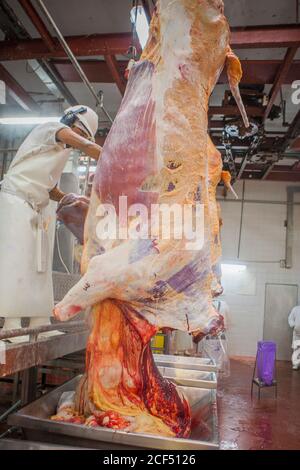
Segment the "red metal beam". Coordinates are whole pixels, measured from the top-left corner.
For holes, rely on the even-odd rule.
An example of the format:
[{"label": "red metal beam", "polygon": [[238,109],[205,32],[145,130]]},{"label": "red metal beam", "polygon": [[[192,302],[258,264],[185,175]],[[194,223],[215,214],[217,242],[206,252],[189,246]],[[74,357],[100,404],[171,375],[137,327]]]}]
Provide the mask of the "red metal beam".
[{"label": "red metal beam", "polygon": [[116,84],[122,96],[124,95],[125,89],[126,87],[125,82],[120,72],[120,71],[117,60],[116,60],[115,56],[109,55],[105,55],[105,60],[113,80]]},{"label": "red metal beam", "polygon": [[106,138],[107,137],[100,136],[96,136],[96,143],[102,147],[104,145]]},{"label": "red metal beam", "polygon": [[[233,48],[251,48],[292,47],[299,46],[300,42],[300,30],[299,26],[289,25],[285,26],[263,26],[247,28],[233,28],[231,39],[231,44]],[[119,33],[117,34],[97,34],[89,36],[77,36],[67,37],[66,39],[75,56],[91,56],[111,54],[111,55],[122,54],[128,50],[132,42],[132,33]],[[36,59],[56,57],[65,57],[66,55],[57,40],[54,37],[55,51],[53,52],[49,51],[45,45],[42,39],[23,40],[16,43],[11,41],[2,41],[0,51],[0,61]]]},{"label": "red metal beam", "polygon": [[265,121],[268,117],[271,111],[281,87],[285,81],[287,75],[298,50],[298,47],[293,47],[288,49],[283,62],[277,74],[276,79],[272,88],[269,95],[269,99],[268,104],[265,111],[264,117]]},{"label": "red metal beam", "polygon": [[[85,56],[94,56],[110,54],[114,55],[126,53],[132,44],[132,33],[118,33],[116,34],[97,34],[89,36],[73,36],[65,38],[69,46],[76,57]],[[41,39],[22,40],[17,42],[13,41],[4,41],[0,42],[0,61],[13,60],[43,59],[55,57],[60,58],[65,58],[66,54],[57,39],[53,37],[55,45],[55,51],[49,51],[43,40]]]},{"label": "red metal beam", "polygon": [[[279,60],[271,60],[267,61],[259,60],[246,60],[242,62],[243,73],[242,84],[273,84],[276,78],[277,71],[283,62]],[[92,60],[80,60],[79,62],[87,76],[91,82],[98,82],[109,83],[113,81],[107,65],[104,61]],[[74,70],[69,61],[61,60],[54,60],[53,63],[65,82],[75,82],[79,81],[78,75]],[[289,84],[300,78],[300,61],[294,61],[291,66],[289,72],[286,77],[284,83]],[[123,76],[128,63],[128,61],[118,61],[118,67],[120,70],[121,76]],[[228,84],[228,79],[225,70],[221,75],[218,83],[223,84]]]},{"label": "red metal beam", "polygon": [[[81,66],[88,78],[90,82],[99,83],[113,83],[114,81],[111,73],[106,62],[102,60],[78,60]],[[50,63],[53,64],[60,74],[60,75],[65,82],[77,82],[81,81],[78,75],[74,70],[73,66],[69,61],[63,60],[56,60]],[[117,61],[117,66],[121,77],[124,76],[126,68],[128,64],[128,60],[124,61]]]},{"label": "red metal beam", "polygon": [[[273,169],[267,176],[264,181],[279,181],[296,182],[300,182],[300,171],[295,171],[289,166],[283,166],[285,165],[278,166],[276,165]],[[250,179],[255,180],[261,180],[261,176],[264,170],[264,166],[258,167],[253,165],[252,167],[248,166],[245,170],[243,174],[243,179],[248,180]]]},{"label": "red metal beam", "polygon": [[56,44],[53,38],[47,29],[43,21],[33,6],[30,0],[19,0],[19,2],[22,7],[39,33],[43,41],[47,47],[50,51],[54,51],[56,46]]},{"label": "red metal beam", "polygon": [[299,137],[295,139],[295,141],[291,144],[290,149],[294,151],[299,151],[300,153],[300,135]]},{"label": "red metal beam", "polygon": [[279,181],[296,182],[300,182],[300,171],[283,171],[285,172],[279,171],[272,171],[268,176],[265,181]]},{"label": "red metal beam", "polygon": [[[263,170],[266,166],[266,164],[262,163],[254,163],[250,164],[247,164],[244,170],[246,172],[250,173],[256,171],[254,172],[259,172]],[[272,172],[289,172],[293,171],[293,165],[276,164],[273,168]]]},{"label": "red metal beam", "polygon": [[[262,142],[260,147],[263,149],[270,148],[270,150],[279,148],[283,143],[285,139],[283,137],[271,136],[273,137],[267,136],[266,136]],[[231,138],[231,143],[233,147],[243,147],[248,148],[250,144],[249,145],[249,140],[247,141],[246,142],[237,138]],[[223,140],[221,135],[214,135],[212,131],[212,137],[211,137],[214,143],[214,144],[219,146],[222,145]],[[223,127],[224,129],[224,125],[223,123]]]},{"label": "red metal beam", "polygon": [[[213,106],[209,107],[209,115],[216,115],[233,116],[237,116],[241,115],[239,109],[235,106]],[[246,106],[247,115],[249,116],[256,117],[262,117],[264,114],[264,108],[262,107],[250,106]]]},{"label": "red metal beam", "polygon": [[[241,61],[243,73],[241,84],[272,84],[275,82],[279,69],[283,65],[281,60],[243,60]],[[300,61],[298,60],[292,63],[288,72],[284,78],[283,84],[290,84],[294,81],[299,79],[300,75]],[[227,75],[225,70],[223,70],[218,83],[223,84],[228,84],[228,80]]]},{"label": "red metal beam", "polygon": [[23,88],[11,75],[4,67],[4,66],[0,64],[0,80],[4,81],[7,87],[9,88],[14,99],[18,104],[26,110],[39,111],[39,106],[29,94]]},{"label": "red metal beam", "polygon": [[279,25],[273,26],[259,26],[240,28],[231,28],[231,47],[236,49],[249,48],[267,48],[290,47],[299,46],[300,42],[300,30],[299,25]]}]

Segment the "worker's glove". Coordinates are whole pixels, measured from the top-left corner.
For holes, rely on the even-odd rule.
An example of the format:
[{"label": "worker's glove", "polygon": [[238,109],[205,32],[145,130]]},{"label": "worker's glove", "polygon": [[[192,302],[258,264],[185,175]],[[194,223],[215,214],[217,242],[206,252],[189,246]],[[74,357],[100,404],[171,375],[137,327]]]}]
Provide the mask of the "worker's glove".
[{"label": "worker's glove", "polygon": [[84,225],[87,214],[89,208],[89,204],[90,200],[86,197],[77,195],[73,193],[69,193],[63,197],[59,203],[57,210],[57,217],[59,221],[63,222],[79,241],[82,245],[84,240]]}]

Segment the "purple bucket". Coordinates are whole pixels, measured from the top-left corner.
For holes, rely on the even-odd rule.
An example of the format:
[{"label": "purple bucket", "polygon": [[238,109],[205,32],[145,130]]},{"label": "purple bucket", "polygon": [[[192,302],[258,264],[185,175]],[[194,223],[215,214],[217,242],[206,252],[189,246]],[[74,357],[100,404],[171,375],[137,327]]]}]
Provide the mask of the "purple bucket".
[{"label": "purple bucket", "polygon": [[274,375],[276,356],[276,343],[269,341],[259,341],[257,347],[257,368],[258,376],[259,380],[265,384],[271,386],[274,379]]}]

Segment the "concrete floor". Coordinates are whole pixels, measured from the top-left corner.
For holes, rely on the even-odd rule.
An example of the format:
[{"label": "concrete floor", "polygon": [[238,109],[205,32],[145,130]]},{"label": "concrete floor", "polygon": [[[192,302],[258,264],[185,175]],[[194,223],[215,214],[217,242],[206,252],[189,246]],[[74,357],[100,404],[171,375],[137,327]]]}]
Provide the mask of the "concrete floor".
[{"label": "concrete floor", "polygon": [[234,358],[231,362],[231,377],[221,379],[218,388],[218,405],[221,448],[238,450],[283,449],[291,450],[300,449],[300,371],[293,371],[290,362],[279,361],[277,366],[278,396],[277,401],[274,397],[274,388],[263,389],[259,402],[257,398],[257,388],[255,386],[252,403],[251,401],[250,390],[254,364],[252,359]]}]

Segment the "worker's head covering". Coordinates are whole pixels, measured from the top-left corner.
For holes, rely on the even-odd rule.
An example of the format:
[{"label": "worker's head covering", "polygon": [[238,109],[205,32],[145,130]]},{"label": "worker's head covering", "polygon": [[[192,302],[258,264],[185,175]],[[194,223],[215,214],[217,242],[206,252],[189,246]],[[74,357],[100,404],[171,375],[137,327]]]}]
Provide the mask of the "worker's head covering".
[{"label": "worker's head covering", "polygon": [[71,127],[74,125],[82,130],[89,135],[89,136],[94,142],[98,127],[98,115],[92,109],[87,106],[80,105],[76,105],[69,108],[65,110],[64,114],[61,120],[63,123]]}]

